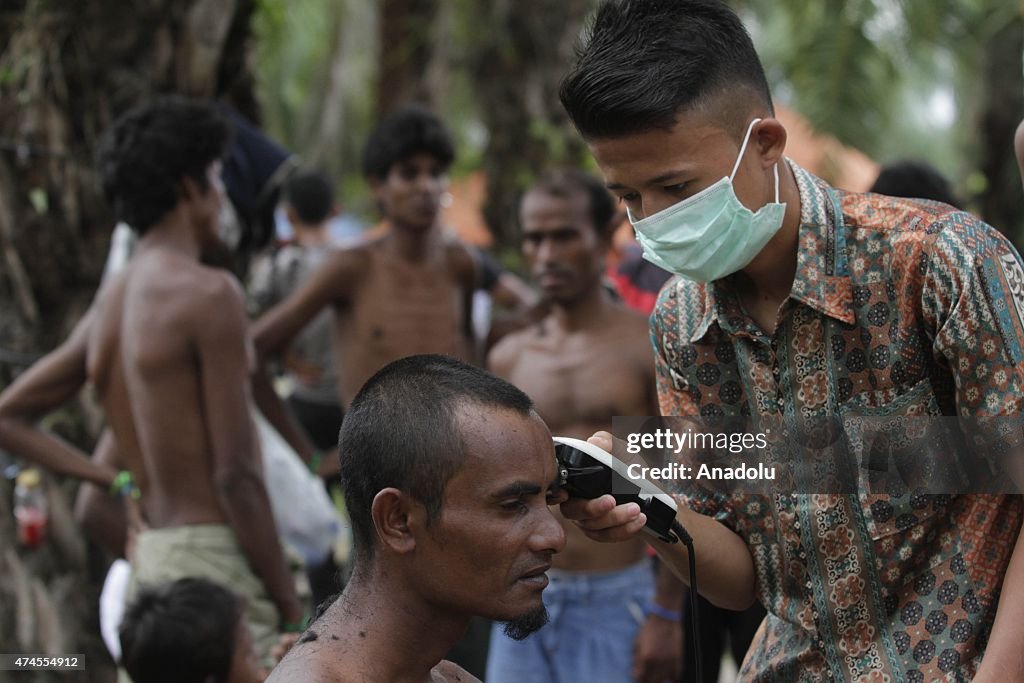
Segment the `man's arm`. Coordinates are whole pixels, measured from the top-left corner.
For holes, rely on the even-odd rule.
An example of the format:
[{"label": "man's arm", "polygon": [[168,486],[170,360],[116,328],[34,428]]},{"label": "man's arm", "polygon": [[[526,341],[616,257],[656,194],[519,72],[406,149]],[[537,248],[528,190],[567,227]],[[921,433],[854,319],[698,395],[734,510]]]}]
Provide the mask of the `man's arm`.
[{"label": "man's arm", "polygon": [[656,567],[656,588],[653,600],[653,609],[649,610],[634,643],[633,679],[638,683],[657,683],[679,680],[683,666],[683,631],[681,623],[681,609],[683,602],[683,584],[663,561],[658,561]]},{"label": "man's arm", "polygon": [[365,267],[367,257],[365,248],[334,250],[321,267],[283,301],[262,315],[252,326],[251,333],[259,361],[252,377],[253,394],[257,406],[268,421],[304,461],[309,462],[315,449],[301,427],[284,405],[274,390],[265,366],[270,358],[283,352],[298,333],[326,307],[336,302],[343,302],[349,299]]},{"label": "man's arm", "polygon": [[[755,598],[754,585],[755,579],[753,561],[744,541],[734,532],[718,521],[680,505],[676,518],[693,537],[699,592],[716,606],[738,611],[751,607]],[[646,517],[634,502],[617,506],[613,496],[607,495],[591,500],[571,498],[561,505],[562,515],[575,521],[583,533],[593,540],[603,542],[619,542],[632,538],[640,532],[646,522]],[[646,538],[668,568],[689,586],[688,551],[682,543],[671,544]],[[612,448],[611,434],[599,432],[587,440],[610,452]]]},{"label": "man's arm", "polygon": [[200,376],[206,422],[211,441],[214,479],[226,517],[254,571],[261,579],[285,622],[295,623],[302,619],[302,610],[279,542],[263,477],[263,470],[250,412],[246,319],[241,292],[226,275],[222,282],[209,297],[195,330],[200,368]]},{"label": "man's arm", "polygon": [[109,488],[117,473],[112,467],[91,462],[85,453],[57,437],[38,428],[36,422],[46,414],[64,404],[76,395],[87,380],[86,358],[88,337],[92,314],[91,309],[78,324],[70,337],[58,348],[41,359],[16,379],[0,396],[0,447],[35,464],[60,474],[85,480]]},{"label": "man's arm", "polygon": [[[76,522],[91,539],[114,557],[124,557],[127,537],[127,523],[124,504],[109,493],[109,489],[89,483],[84,483],[79,488],[74,507],[74,517]],[[116,470],[121,469],[115,439],[111,430],[107,428],[103,432],[94,450],[92,458],[93,462]]]},{"label": "man's arm", "polygon": [[460,242],[452,242],[448,248],[448,263],[459,285],[462,311],[461,316],[462,323],[461,332],[470,357],[464,360],[478,365],[482,363],[483,359],[477,343],[473,323],[473,304],[475,291],[481,287],[482,279],[482,273],[478,255],[468,246]]},{"label": "man's arm", "polygon": [[[1015,250],[1003,236],[992,230],[985,239],[974,239],[969,249],[954,230],[940,231],[929,255],[931,259],[922,297],[925,322],[934,326],[933,350],[945,359],[956,380],[956,408],[959,415],[983,422],[985,418],[998,418],[1002,424],[1015,424],[1019,431],[1024,409],[1024,337],[1013,313],[1024,307],[1024,296],[1017,285],[1024,272],[1024,268]],[[1020,645],[1020,625],[1024,619],[1024,532],[1024,528],[1018,535],[1004,575],[994,622],[975,681],[1024,681],[1024,650]],[[1003,475],[1012,481],[1017,490],[1024,490],[1024,452],[1018,447],[1003,455],[998,463]],[[951,222],[974,221],[965,214],[956,214],[946,219]],[[988,346],[974,343],[978,338],[993,340]],[[1000,315],[1000,309],[1011,311],[1010,316]],[[986,372],[975,372],[977,367],[984,367]]]}]

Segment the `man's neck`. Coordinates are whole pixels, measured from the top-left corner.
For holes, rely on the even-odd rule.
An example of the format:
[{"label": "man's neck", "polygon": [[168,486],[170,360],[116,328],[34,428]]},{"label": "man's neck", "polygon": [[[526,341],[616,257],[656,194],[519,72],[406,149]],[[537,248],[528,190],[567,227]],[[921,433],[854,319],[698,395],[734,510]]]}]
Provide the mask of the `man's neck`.
[{"label": "man's neck", "polygon": [[141,238],[135,252],[140,255],[151,250],[174,251],[195,260],[199,259],[201,248],[195,228],[191,223],[183,208],[179,206],[164,216],[160,221],[149,228]]},{"label": "man's neck", "polygon": [[777,319],[777,312],[790,293],[796,276],[801,218],[800,194],[793,171],[788,163],[780,160],[780,198],[786,205],[783,224],[779,231],[735,280],[738,293],[748,313],[766,333],[773,334]]},{"label": "man's neck", "polygon": [[561,329],[568,333],[586,329],[600,323],[604,315],[612,305],[610,296],[601,284],[596,284],[586,295],[572,302],[566,303],[552,302],[552,308],[551,317]]},{"label": "man's neck", "polygon": [[435,226],[427,230],[419,230],[404,228],[392,222],[390,228],[387,240],[388,248],[402,259],[411,262],[423,262],[429,257],[436,245],[440,234],[439,229]]},{"label": "man's neck", "polygon": [[468,625],[468,618],[441,612],[410,591],[406,585],[396,582],[385,586],[372,580],[363,581],[354,576],[343,593],[325,613],[321,620],[322,628],[313,627],[325,655],[332,658],[339,670],[359,672],[369,680],[420,683],[429,679],[431,671],[463,635]]},{"label": "man's neck", "polygon": [[315,247],[326,246],[329,242],[329,235],[325,225],[322,224],[318,226],[296,226],[295,229],[296,242],[301,246],[306,247]]}]

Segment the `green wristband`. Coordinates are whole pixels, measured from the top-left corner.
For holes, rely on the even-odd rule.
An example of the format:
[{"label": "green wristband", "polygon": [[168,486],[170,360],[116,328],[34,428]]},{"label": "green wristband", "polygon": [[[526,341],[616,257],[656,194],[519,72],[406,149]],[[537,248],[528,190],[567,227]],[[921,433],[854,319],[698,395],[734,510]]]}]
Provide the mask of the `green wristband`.
[{"label": "green wristband", "polygon": [[301,633],[306,629],[305,620],[295,622],[285,622],[282,626],[282,632],[292,634],[297,633]]},{"label": "green wristband", "polygon": [[110,485],[110,494],[114,496],[121,497],[129,496],[135,500],[139,499],[141,494],[138,488],[134,483],[133,478],[130,472],[126,470],[120,470]]}]

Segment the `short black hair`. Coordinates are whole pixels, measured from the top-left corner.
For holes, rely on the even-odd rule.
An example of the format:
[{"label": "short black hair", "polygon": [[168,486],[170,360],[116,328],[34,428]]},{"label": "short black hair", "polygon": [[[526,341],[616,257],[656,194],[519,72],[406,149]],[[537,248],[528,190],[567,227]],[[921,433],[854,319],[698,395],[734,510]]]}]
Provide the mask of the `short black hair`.
[{"label": "short black hair", "polygon": [[706,112],[736,137],[742,137],[752,111],[758,105],[773,113],[770,93],[763,68],[746,29],[733,10],[719,0],[606,0],[599,8],[577,52],[575,66],[561,84],[560,99],[579,132],[586,139],[615,138],[656,129],[672,129],[681,110]]},{"label": "short black hair", "polygon": [[334,197],[332,181],[329,175],[325,171],[303,169],[295,172],[287,179],[284,189],[284,199],[295,212],[300,220],[307,225],[317,225],[325,221],[329,216],[334,204]]},{"label": "short black hair", "polygon": [[570,169],[556,169],[545,172],[528,188],[527,193],[540,192],[556,197],[567,198],[578,192],[587,197],[589,209],[594,229],[599,237],[606,239],[610,238],[615,228],[616,202],[604,184],[593,175],[582,170],[569,168]]},{"label": "short black hair", "polygon": [[357,557],[372,558],[375,545],[375,533],[371,512],[373,498],[384,488],[393,487],[408,493],[426,507],[429,522],[437,519],[441,512],[445,485],[463,464],[465,452],[458,416],[459,408],[480,405],[510,410],[529,417],[533,406],[531,399],[512,384],[482,369],[443,355],[414,355],[392,362],[373,375],[358,392],[343,420],[339,439],[341,483],[352,527]]},{"label": "short black hair", "polygon": [[219,683],[226,681],[230,672],[238,625],[243,615],[243,603],[233,592],[218,584],[202,578],[184,578],[168,583],[142,588],[126,610],[119,631],[122,650],[121,663],[135,683],[204,683],[211,677]]},{"label": "short black hair", "polygon": [[896,197],[924,199],[936,201],[960,208],[960,204],[954,194],[947,179],[934,167],[924,161],[904,160],[884,165],[869,191],[875,193]]},{"label": "short black hair", "polygon": [[426,153],[436,158],[444,168],[448,168],[454,160],[455,153],[453,140],[447,128],[437,115],[421,105],[409,104],[397,109],[383,118],[371,134],[365,146],[363,154],[363,172],[365,177],[375,179],[385,179],[393,165],[420,153]]},{"label": "short black hair", "polygon": [[209,105],[194,102],[178,96],[163,96],[149,103],[136,107],[118,118],[102,138],[97,151],[97,166],[102,190],[113,206],[117,220],[125,222],[139,234],[143,234],[175,207],[180,199],[178,184],[185,178],[190,178],[204,191],[208,190],[207,171],[211,163],[224,157],[231,138],[230,125],[226,118]]}]

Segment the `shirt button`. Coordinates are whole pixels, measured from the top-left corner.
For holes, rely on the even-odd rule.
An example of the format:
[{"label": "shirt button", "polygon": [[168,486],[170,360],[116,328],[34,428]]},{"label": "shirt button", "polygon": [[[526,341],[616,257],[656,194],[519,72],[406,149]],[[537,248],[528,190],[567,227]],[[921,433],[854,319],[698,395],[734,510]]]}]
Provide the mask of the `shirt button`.
[{"label": "shirt button", "polygon": [[785,404],[785,399],[781,397],[777,398],[777,403],[780,408],[784,406]]},{"label": "shirt button", "polygon": [[794,528],[798,531],[801,527],[799,520],[794,523]]},{"label": "shirt button", "polygon": [[808,580],[805,585],[808,590],[812,589],[813,584],[812,583],[810,580]]}]

